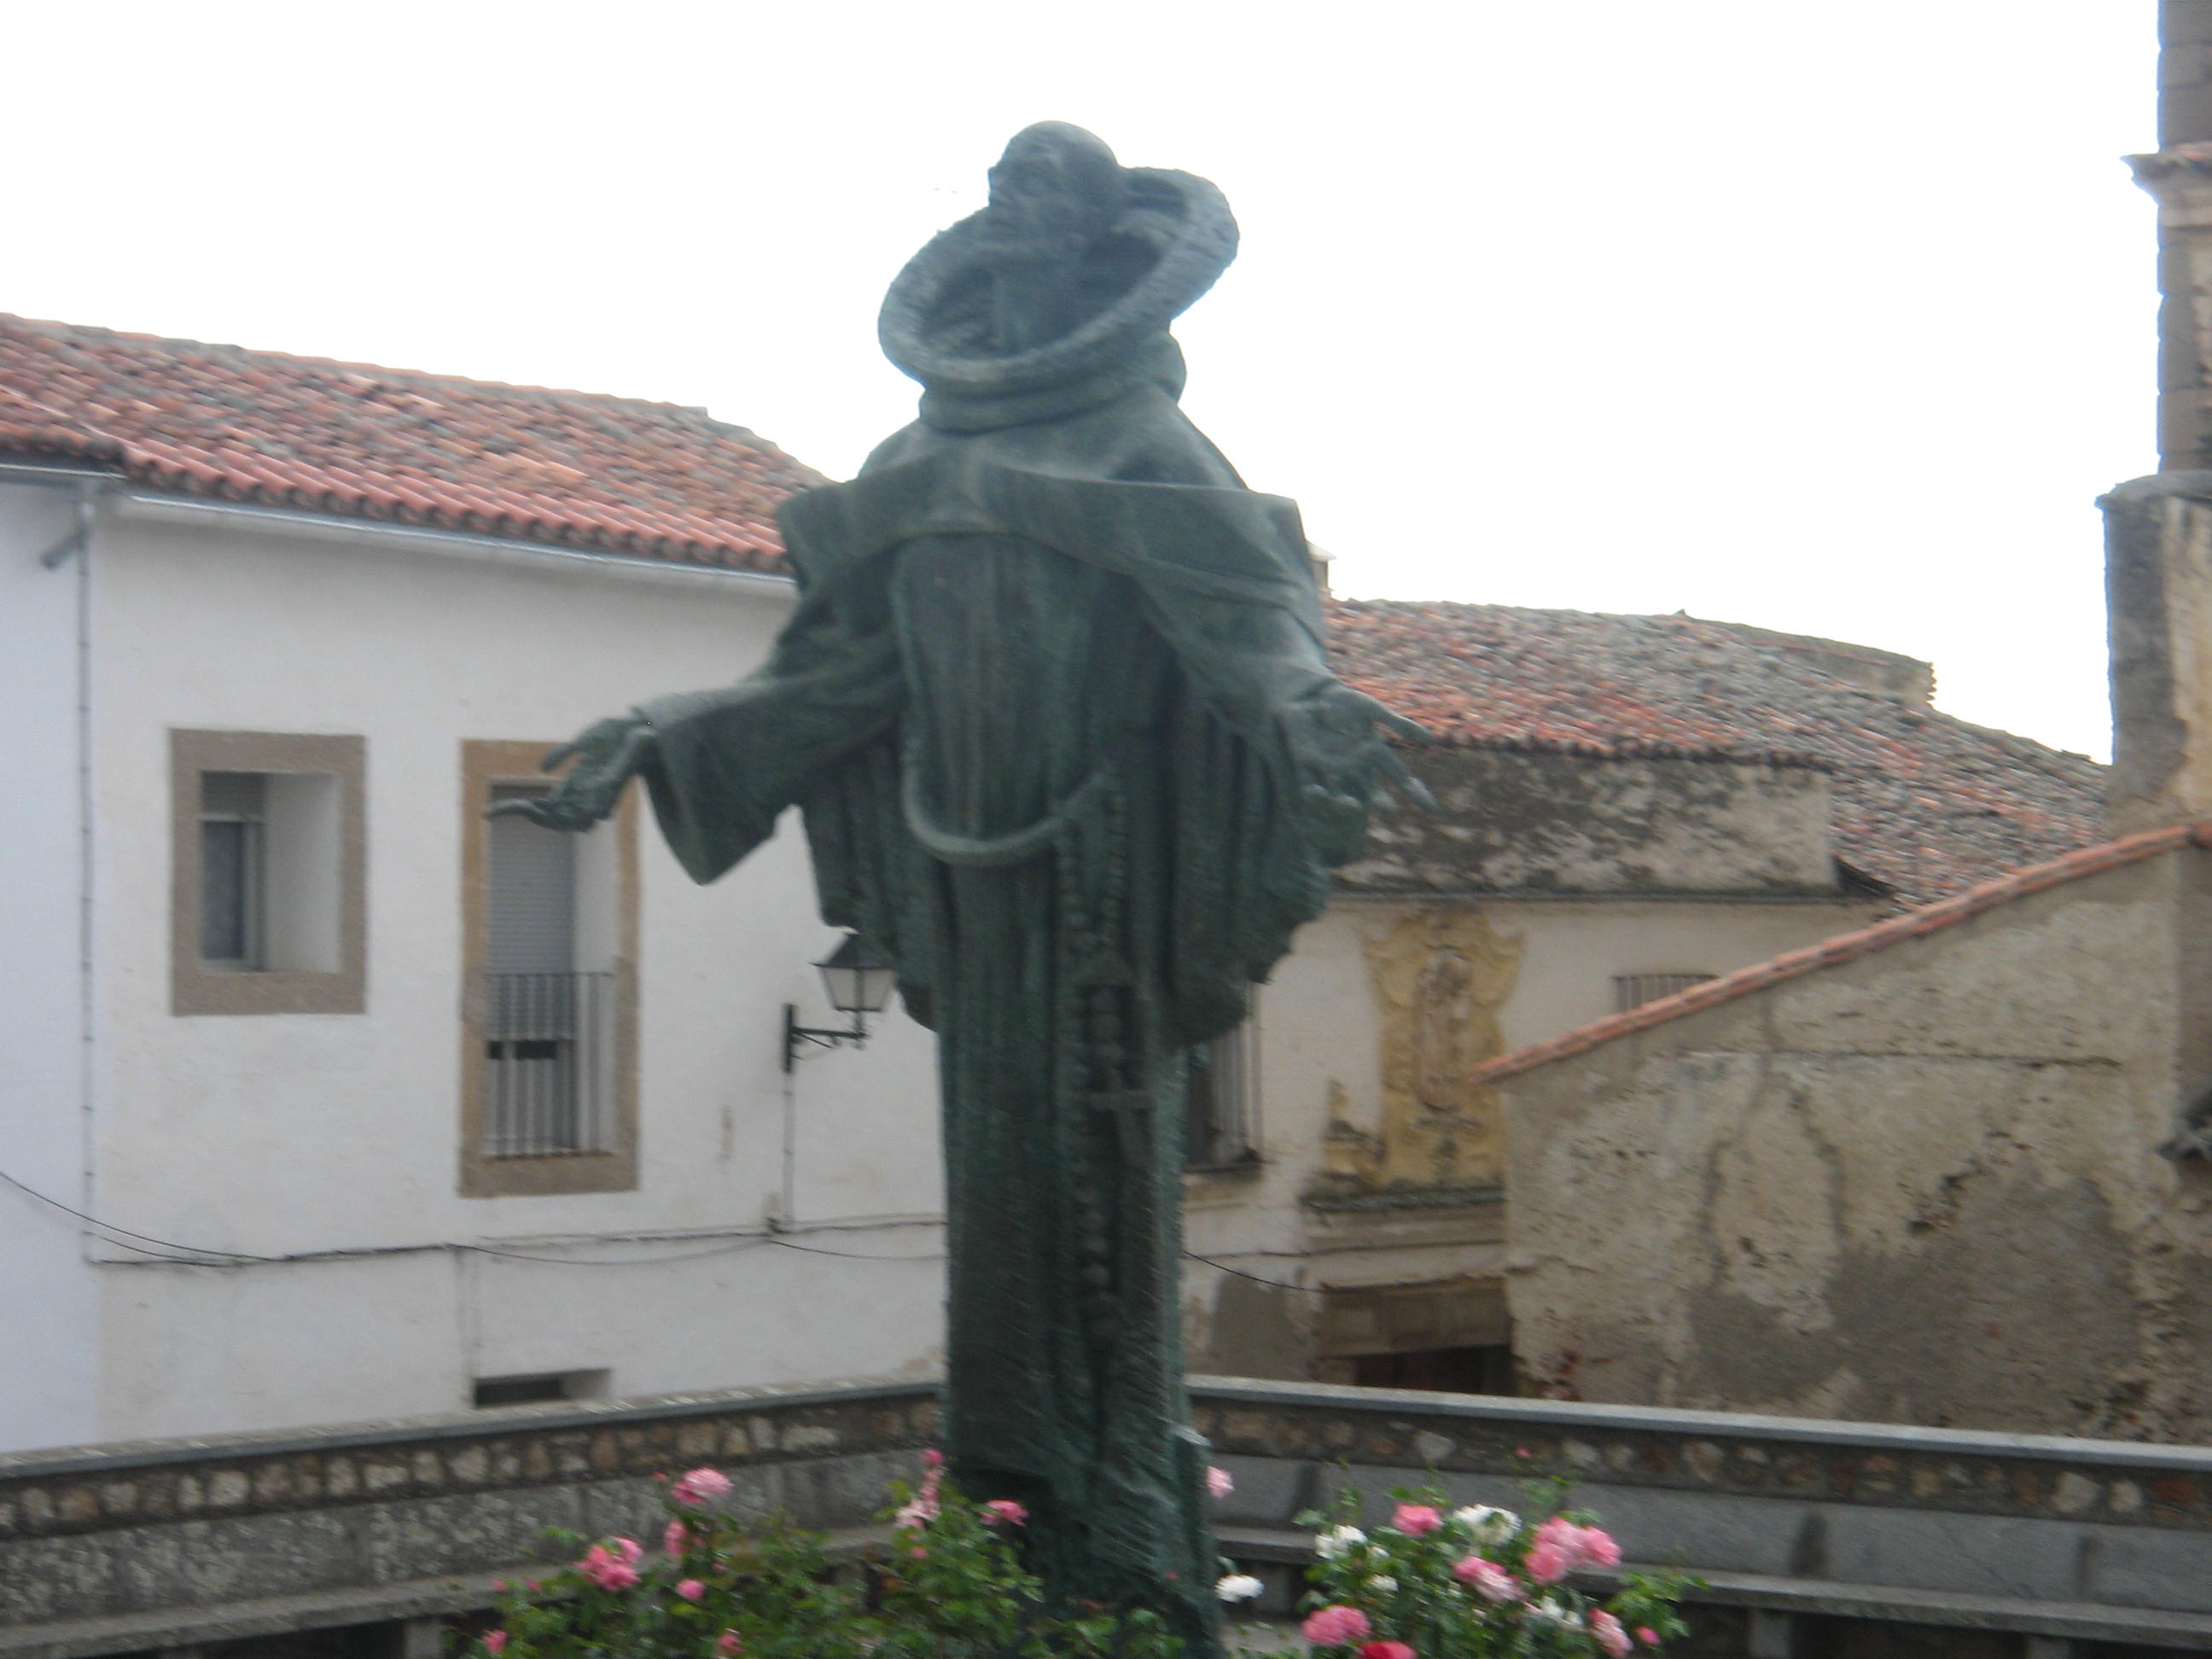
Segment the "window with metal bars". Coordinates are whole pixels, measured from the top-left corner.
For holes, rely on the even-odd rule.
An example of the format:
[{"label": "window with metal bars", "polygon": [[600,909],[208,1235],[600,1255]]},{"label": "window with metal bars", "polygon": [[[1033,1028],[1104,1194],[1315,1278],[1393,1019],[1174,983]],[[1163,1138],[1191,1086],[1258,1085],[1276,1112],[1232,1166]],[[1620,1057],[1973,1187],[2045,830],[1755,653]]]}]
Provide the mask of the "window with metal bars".
[{"label": "window with metal bars", "polygon": [[1674,972],[1615,975],[1613,980],[1617,1012],[1624,1012],[1647,1003],[1680,993],[1694,986],[1711,980],[1715,975],[1706,972]]},{"label": "window with metal bars", "polygon": [[[613,973],[576,969],[578,838],[513,816],[490,820],[484,889],[483,1155],[490,1158],[545,1157],[605,1152],[611,1146]],[[495,802],[528,797],[544,791],[529,786],[497,786],[491,792]]]}]

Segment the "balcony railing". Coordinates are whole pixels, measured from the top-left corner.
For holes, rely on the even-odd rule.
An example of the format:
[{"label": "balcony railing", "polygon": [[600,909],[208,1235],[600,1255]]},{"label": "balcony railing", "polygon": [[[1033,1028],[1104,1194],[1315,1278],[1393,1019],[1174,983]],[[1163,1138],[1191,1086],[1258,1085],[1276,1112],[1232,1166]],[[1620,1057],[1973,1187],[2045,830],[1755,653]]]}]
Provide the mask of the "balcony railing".
[{"label": "balcony railing", "polygon": [[483,1007],[483,1156],[495,1158],[544,1157],[604,1152],[612,1148],[613,1106],[612,1023],[615,976],[612,973],[497,972],[486,974]]}]

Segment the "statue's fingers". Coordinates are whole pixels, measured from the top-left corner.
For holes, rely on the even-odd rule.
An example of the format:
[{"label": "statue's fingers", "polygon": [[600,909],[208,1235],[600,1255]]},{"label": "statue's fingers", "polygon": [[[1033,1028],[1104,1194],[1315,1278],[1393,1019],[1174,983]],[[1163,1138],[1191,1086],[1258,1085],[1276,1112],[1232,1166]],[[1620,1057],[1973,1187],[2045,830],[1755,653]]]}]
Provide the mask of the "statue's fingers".
[{"label": "statue's fingers", "polygon": [[1417,744],[1425,744],[1434,740],[1434,734],[1426,727],[1393,709],[1370,695],[1345,688],[1346,694],[1362,714],[1395,735]]},{"label": "statue's fingers", "polygon": [[1378,703],[1377,721],[1394,735],[1416,744],[1426,744],[1435,741],[1435,735],[1429,728]]},{"label": "statue's fingers", "polygon": [[1401,792],[1410,804],[1426,811],[1437,811],[1437,800],[1422,780],[1409,769],[1399,757],[1386,749],[1380,750],[1377,769],[1390,786]]}]

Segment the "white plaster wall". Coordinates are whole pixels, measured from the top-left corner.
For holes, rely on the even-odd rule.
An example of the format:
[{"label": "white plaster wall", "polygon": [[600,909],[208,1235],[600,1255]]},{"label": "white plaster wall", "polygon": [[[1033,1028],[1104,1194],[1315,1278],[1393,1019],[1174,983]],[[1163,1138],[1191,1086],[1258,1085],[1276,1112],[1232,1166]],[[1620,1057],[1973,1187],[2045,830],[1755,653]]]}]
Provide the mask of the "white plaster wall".
[{"label": "white plaster wall", "polygon": [[[337,539],[124,519],[102,539],[97,708],[106,1010],[97,1154],[105,1212],[129,1227],[204,1248],[262,1255],[349,1250],[390,1252],[351,1261],[222,1268],[106,1266],[98,1432],[104,1437],[215,1431],[453,1407],[474,1376],[607,1368],[619,1392],[647,1392],[910,1367],[940,1343],[936,1229],[876,1223],[933,1215],[940,1204],[929,1037],[894,1012],[868,1048],[807,1061],[787,1093],[780,1064],[781,1005],[797,1001],[805,1024],[831,1024],[811,963],[835,938],[817,920],[795,815],[744,867],[706,890],[692,884],[646,827],[641,921],[641,1182],[636,1192],[466,1200],[457,1194],[461,741],[556,738],[654,693],[726,683],[759,661],[790,604],[781,586],[532,568],[424,551],[372,532]],[[174,726],[363,734],[368,755],[368,994],[363,1016],[172,1017],[168,1010],[167,730]],[[736,1237],[776,1217],[796,1244],[924,1260],[858,1264]],[[480,1243],[543,1261],[455,1253]]]},{"label": "white plaster wall", "polygon": [[[9,828],[0,872],[0,1170],[58,1200],[82,1209],[88,1198],[82,1124],[76,643],[80,571],[74,561],[47,570],[38,556],[70,531],[74,498],[64,489],[0,484],[0,708],[6,710]],[[75,1220],[13,1188],[0,1186],[0,1447],[63,1443],[89,1438],[93,1431],[98,1294]]]}]

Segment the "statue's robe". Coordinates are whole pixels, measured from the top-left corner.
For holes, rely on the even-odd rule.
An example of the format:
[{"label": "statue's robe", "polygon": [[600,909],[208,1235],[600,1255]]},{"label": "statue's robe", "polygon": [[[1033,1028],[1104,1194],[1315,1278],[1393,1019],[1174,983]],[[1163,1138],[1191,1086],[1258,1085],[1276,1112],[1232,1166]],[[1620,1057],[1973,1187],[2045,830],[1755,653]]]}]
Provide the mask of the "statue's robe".
[{"label": "statue's robe", "polygon": [[1214,1561],[1203,1516],[1203,1447],[1189,1433],[1176,1345],[1183,1053],[1245,1018],[1249,994],[1327,897],[1328,869],[1357,850],[1359,814],[1310,787],[1371,723],[1365,713],[1332,720],[1317,592],[1295,506],[1249,490],[1157,385],[1066,419],[967,433],[914,425],[883,445],[855,480],[789,501],[779,514],[802,598],[767,665],[736,687],[645,704],[656,738],[646,775],[665,838],[695,879],[713,880],[767,836],[785,805],[803,805],[824,921],[856,929],[894,962],[908,1010],[939,1035],[950,1237],[948,1452],[969,1489],[1029,1504],[1038,1564],[1065,1594],[1175,1604],[1186,1632],[1209,1646]]}]

